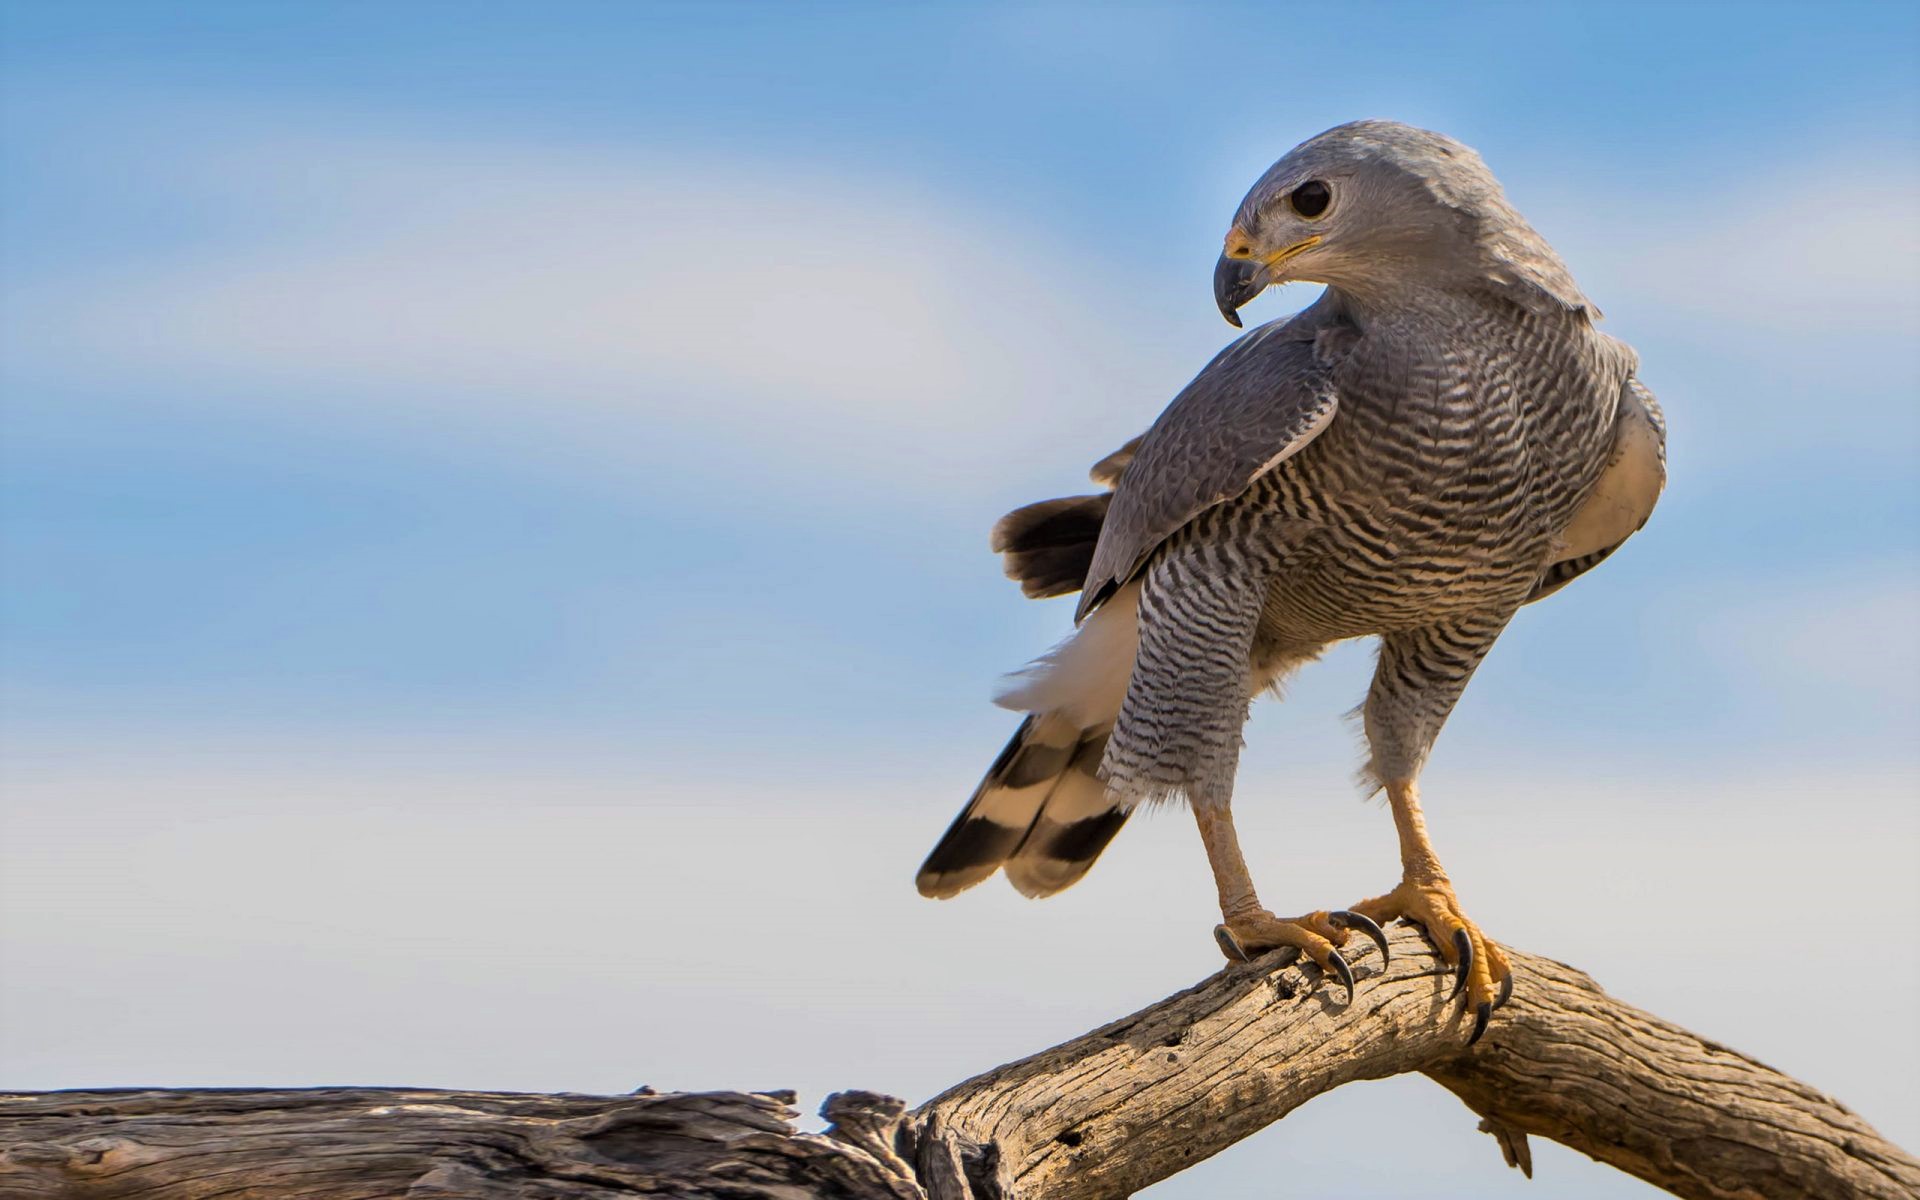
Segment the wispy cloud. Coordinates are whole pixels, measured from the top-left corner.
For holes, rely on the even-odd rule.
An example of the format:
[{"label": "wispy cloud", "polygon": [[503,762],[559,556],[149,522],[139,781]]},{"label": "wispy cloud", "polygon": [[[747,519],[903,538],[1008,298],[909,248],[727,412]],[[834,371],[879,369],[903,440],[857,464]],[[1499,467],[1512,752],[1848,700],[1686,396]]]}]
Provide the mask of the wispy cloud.
[{"label": "wispy cloud", "polygon": [[[251,403],[423,411],[454,422],[596,427],[609,420],[633,421],[621,438],[634,454],[670,454],[676,440],[721,432],[746,469],[959,483],[997,469],[996,448],[1058,442],[1094,456],[1153,412],[1222,339],[1225,330],[1149,344],[1137,334],[1162,322],[1151,280],[1127,278],[1056,231],[873,172],[786,160],[729,159],[673,147],[552,147],[502,140],[417,139],[307,123],[258,140],[216,141],[167,163],[146,186],[173,191],[175,201],[248,217],[193,254],[130,260],[15,283],[10,353],[30,370],[124,380],[135,393],[159,383],[253,389]],[[1804,176],[1759,175],[1686,207],[1663,207],[1656,242],[1635,241],[1591,193],[1553,198],[1571,256],[1609,308],[1641,326],[1652,311],[1712,343],[1817,330],[1828,349],[1773,340],[1766,351],[1783,366],[1822,359],[1836,338],[1855,344],[1920,328],[1920,257],[1913,181],[1900,166],[1857,157],[1818,175],[1832,206],[1788,220],[1783,199]],[[1854,368],[1898,372],[1892,356],[1851,356]]]},{"label": "wispy cloud", "polygon": [[[202,203],[248,207],[253,237],[231,237],[187,258],[127,262],[27,284],[16,305],[15,352],[45,369],[140,380],[223,381],[297,389],[302,404],[330,391],[349,403],[422,405],[470,415],[488,407],[545,422],[612,413],[654,420],[664,440],[677,428],[723,426],[749,459],[805,448],[824,455],[822,467],[880,475],[945,473],[1007,438],[1062,436],[1128,392],[1149,397],[1178,385],[1181,368],[1142,352],[1121,323],[1102,319],[1130,289],[1031,228],[947,202],[893,180],[781,161],[722,161],[662,149],[589,151],[294,135],[267,146],[236,146],[173,166]],[[1090,460],[1105,444],[1085,439]]]},{"label": "wispy cloud", "polygon": [[[1694,189],[1648,180],[1612,188],[1592,186],[1551,196],[1552,218],[1543,222],[1565,249],[1589,290],[1604,297],[1603,308],[1650,308],[1668,320],[1705,321],[1768,334],[1867,340],[1920,333],[1920,176],[1910,161],[1864,145],[1848,154],[1830,148],[1790,169],[1771,164]],[[1802,360],[1818,347],[1774,342],[1770,351],[1781,359]]]},{"label": "wispy cloud", "polygon": [[1690,603],[1685,594],[1674,598],[1676,608],[1713,614],[1699,629],[1700,642],[1745,688],[1780,694],[1813,688],[1848,697],[1849,704],[1920,717],[1920,580],[1907,560],[1874,571],[1850,570],[1801,581],[1757,580],[1746,590],[1747,601],[1733,605]]}]

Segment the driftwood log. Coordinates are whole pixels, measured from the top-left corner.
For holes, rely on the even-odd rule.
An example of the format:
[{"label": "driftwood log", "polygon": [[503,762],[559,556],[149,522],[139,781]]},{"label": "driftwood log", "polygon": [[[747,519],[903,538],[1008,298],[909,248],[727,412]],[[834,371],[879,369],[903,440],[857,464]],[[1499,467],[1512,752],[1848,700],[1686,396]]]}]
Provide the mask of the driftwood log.
[{"label": "driftwood log", "polygon": [[1361,986],[1350,1008],[1314,967],[1289,964],[1287,951],[1225,971],[1188,990],[1065,1044],[966,1081],[915,1109],[876,1093],[839,1092],[821,1110],[834,1125],[823,1135],[795,1131],[792,1093],[534,1095],[389,1089],[143,1090],[0,1094],[0,1195],[8,1199],[335,1200],[380,1197],[571,1200],[645,1196],[711,1200],[788,1200],[809,1195],[867,1200],[1078,1200],[1125,1196],[1226,1148],[1321,1093],[1352,1081],[1421,1071],[1465,1101],[1510,1164],[1530,1173],[1529,1134],[1551,1138],[1681,1196],[1703,1198],[1920,1197],[1920,1165],[1836,1101],[1749,1058],[1612,999],[1583,973],[1548,959],[1515,953],[1516,990],[1482,1042],[1470,1050],[1440,962],[1415,930],[1395,929],[1388,970],[1370,948],[1355,961]]}]

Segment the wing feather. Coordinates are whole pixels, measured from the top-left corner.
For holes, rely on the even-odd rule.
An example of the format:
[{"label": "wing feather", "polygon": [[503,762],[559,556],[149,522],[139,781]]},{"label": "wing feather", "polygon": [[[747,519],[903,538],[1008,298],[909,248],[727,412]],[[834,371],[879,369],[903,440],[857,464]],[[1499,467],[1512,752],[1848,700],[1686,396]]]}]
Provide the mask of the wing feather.
[{"label": "wing feather", "polygon": [[1614,446],[1607,466],[1561,537],[1556,553],[1527,598],[1528,603],[1545,598],[1603,561],[1647,522],[1665,485],[1665,419],[1655,396],[1636,378],[1629,376],[1617,409]]},{"label": "wing feather", "polygon": [[1121,471],[1095,471],[1118,476],[1085,582],[1076,621],[1083,618],[1134,575],[1166,538],[1208,509],[1242,494],[1254,481],[1303,449],[1333,420],[1339,406],[1329,367],[1316,355],[1315,337],[1325,327],[1326,317],[1312,309],[1294,318],[1260,327],[1228,346],[1182,391],[1142,437]]},{"label": "wing feather", "polygon": [[1089,470],[1089,477],[1094,483],[1111,491],[1116,488],[1125,471],[1133,460],[1144,438],[1145,434],[1134,437],[1121,447],[1098,462]]}]

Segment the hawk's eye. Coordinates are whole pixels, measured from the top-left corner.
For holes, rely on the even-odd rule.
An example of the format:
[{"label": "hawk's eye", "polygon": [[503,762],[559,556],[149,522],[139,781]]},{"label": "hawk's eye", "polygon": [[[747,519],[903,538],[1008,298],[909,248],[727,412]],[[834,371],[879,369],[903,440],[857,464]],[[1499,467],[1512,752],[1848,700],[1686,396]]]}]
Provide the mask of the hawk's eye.
[{"label": "hawk's eye", "polygon": [[1317,180],[1311,180],[1302,184],[1291,192],[1288,197],[1289,206],[1302,218],[1315,219],[1326,212],[1331,200],[1330,190],[1326,184]]}]

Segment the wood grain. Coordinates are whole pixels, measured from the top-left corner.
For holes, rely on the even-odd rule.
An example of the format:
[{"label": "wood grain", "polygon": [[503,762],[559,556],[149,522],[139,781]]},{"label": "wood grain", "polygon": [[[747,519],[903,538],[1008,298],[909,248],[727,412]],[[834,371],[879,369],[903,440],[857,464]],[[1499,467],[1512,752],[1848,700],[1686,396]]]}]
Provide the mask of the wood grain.
[{"label": "wood grain", "polygon": [[0,1195],[9,1200],[341,1200],[386,1197],[564,1200],[670,1196],[696,1200],[789,1200],[804,1196],[875,1200],[1086,1200],[1125,1196],[1226,1148],[1322,1093],[1353,1081],[1421,1071],[1462,1098],[1510,1164],[1529,1165],[1528,1135],[1547,1136],[1686,1198],[1759,1200],[1920,1197],[1920,1164],[1834,1100],[1747,1057],[1610,998],[1584,973],[1551,960],[1515,952],[1515,998],[1471,1051],[1438,958],[1413,929],[1392,931],[1393,964],[1384,972],[1371,948],[1354,960],[1360,988],[1352,1006],[1311,967],[1287,964],[1285,952],[1230,970],[1073,1041],[967,1080],[916,1109],[872,1092],[836,1093],[822,1108],[834,1125],[825,1135],[797,1132],[791,1093],[638,1093],[626,1096],[532,1095],[395,1089],[145,1090],[0,1094]]}]

